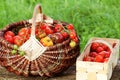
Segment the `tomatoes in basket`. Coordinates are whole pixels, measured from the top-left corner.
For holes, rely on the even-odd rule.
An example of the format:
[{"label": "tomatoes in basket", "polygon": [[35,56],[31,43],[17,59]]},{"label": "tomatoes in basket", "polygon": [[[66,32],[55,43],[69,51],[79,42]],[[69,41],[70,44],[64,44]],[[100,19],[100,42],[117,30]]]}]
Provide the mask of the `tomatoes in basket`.
[{"label": "tomatoes in basket", "polygon": [[14,41],[13,38],[15,35],[12,31],[8,31],[6,32],[5,32],[4,36],[5,40],[9,41],[8,42],[13,44]]}]

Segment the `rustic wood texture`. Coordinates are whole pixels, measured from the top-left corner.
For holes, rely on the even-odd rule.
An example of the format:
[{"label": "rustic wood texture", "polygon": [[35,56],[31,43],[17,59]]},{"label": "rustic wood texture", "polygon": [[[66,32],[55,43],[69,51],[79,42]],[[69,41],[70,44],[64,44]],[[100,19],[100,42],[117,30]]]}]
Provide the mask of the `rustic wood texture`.
[{"label": "rustic wood texture", "polygon": [[[25,77],[21,76],[18,76],[12,73],[8,72],[5,68],[1,67],[0,68],[0,80],[75,80],[76,78],[76,66],[75,65],[71,67],[67,70],[67,71],[62,74],[61,74],[58,76],[51,78],[46,77],[34,76]],[[113,72],[111,80],[120,80],[120,59],[116,67]]]}]

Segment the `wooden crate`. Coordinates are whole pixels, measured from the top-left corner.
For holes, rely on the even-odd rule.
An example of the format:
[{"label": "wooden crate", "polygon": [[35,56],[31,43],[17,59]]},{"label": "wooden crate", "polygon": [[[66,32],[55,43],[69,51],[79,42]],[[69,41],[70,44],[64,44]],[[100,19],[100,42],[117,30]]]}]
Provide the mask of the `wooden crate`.
[{"label": "wooden crate", "polygon": [[[86,45],[82,53],[78,58],[76,64],[76,80],[109,80],[111,78],[113,69],[114,69],[117,64],[117,63],[119,56],[119,47],[120,41],[118,39],[104,38],[91,38]],[[108,62],[101,63],[97,62],[93,62],[83,61],[84,56],[88,55],[90,51],[90,46],[92,45],[88,45],[92,42],[96,40],[105,40],[103,41],[110,43],[108,44],[113,45],[115,42],[116,44],[114,48],[112,48],[112,52],[108,61]]]}]

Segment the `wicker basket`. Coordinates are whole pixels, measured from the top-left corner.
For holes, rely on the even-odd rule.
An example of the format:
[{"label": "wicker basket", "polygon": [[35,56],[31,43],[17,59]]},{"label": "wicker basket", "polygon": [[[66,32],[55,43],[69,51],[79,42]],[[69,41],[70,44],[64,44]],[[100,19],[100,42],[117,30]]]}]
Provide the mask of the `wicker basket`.
[{"label": "wicker basket", "polygon": [[[51,77],[59,74],[66,70],[72,65],[76,62],[76,58],[79,56],[80,52],[80,48],[79,44],[80,42],[78,41],[76,46],[73,48],[69,47],[70,38],[64,41],[61,43],[55,44],[54,46],[48,47],[46,51],[44,53],[34,60],[31,61],[25,58],[25,56],[21,56],[17,54],[13,55],[12,56],[11,52],[13,49],[13,44],[8,43],[3,37],[5,32],[9,30],[16,31],[24,27],[28,27],[32,24],[28,21],[30,20],[26,20],[24,21],[16,22],[8,25],[6,26],[1,30],[0,31],[0,64],[4,67],[9,71],[14,73],[18,75],[28,76],[31,75],[35,75],[46,76]],[[54,20],[53,21],[52,25],[54,25],[60,22],[60,21]],[[61,22],[63,25],[67,25],[67,23],[63,22]],[[46,19],[46,17],[44,14],[43,19]]]}]

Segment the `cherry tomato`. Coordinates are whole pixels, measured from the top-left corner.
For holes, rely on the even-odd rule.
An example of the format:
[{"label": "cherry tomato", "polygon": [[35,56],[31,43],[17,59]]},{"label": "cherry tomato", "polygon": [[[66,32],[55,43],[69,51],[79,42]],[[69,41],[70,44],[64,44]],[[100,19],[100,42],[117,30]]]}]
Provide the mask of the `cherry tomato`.
[{"label": "cherry tomato", "polygon": [[56,24],[55,27],[54,31],[55,29],[55,32],[59,32],[63,30],[62,24]]},{"label": "cherry tomato", "polygon": [[15,36],[14,37],[14,44],[18,45],[16,46],[21,46],[24,42],[24,40],[22,39],[23,38],[18,35],[17,35]]},{"label": "cherry tomato", "polygon": [[78,38],[76,36],[73,40],[73,41],[78,42]]},{"label": "cherry tomato", "polygon": [[103,62],[104,60],[104,59],[101,55],[97,55],[95,58],[95,62]]},{"label": "cherry tomato", "polygon": [[12,36],[8,35],[6,35],[5,37],[5,41],[6,39],[9,43],[13,44],[14,42],[14,40]]},{"label": "cherry tomato", "polygon": [[68,24],[67,27],[68,30],[74,30],[74,26],[72,24]]},{"label": "cherry tomato", "polygon": [[24,41],[26,41],[30,35],[31,33],[31,29],[29,28],[21,28],[18,33],[19,36],[23,38]]},{"label": "cherry tomato", "polygon": [[64,39],[68,38],[68,36],[69,36],[67,32],[62,32],[62,37],[63,35]]},{"label": "cherry tomato", "polygon": [[103,52],[97,53],[100,55],[104,58],[106,54],[106,51],[101,51]]},{"label": "cherry tomato", "polygon": [[70,32],[70,37],[71,39],[75,39],[76,37],[76,33],[73,31]]},{"label": "cherry tomato", "polygon": [[111,53],[112,52],[109,52],[105,51],[105,58],[109,58]]},{"label": "cherry tomato", "polygon": [[4,36],[5,40],[9,41],[8,42],[13,44],[14,40],[13,42],[13,38],[15,34],[11,31],[6,31],[8,32],[5,32]]},{"label": "cherry tomato", "polygon": [[104,44],[103,43],[101,47],[105,50],[107,50],[108,47]]},{"label": "cherry tomato", "polygon": [[97,47],[96,52],[98,53],[103,51],[105,50],[101,47]]},{"label": "cherry tomato", "polygon": [[90,55],[92,57],[96,57],[98,54],[95,52],[90,52],[89,56]]},{"label": "cherry tomato", "polygon": [[91,49],[92,51],[96,51],[96,50],[99,45],[99,43],[95,42],[93,44],[92,42]]},{"label": "cherry tomato", "polygon": [[53,34],[53,31],[48,25],[45,29],[46,34]]},{"label": "cherry tomato", "polygon": [[87,56],[83,58],[83,61],[91,61],[91,57],[89,56]]},{"label": "cherry tomato", "polygon": [[14,37],[16,35],[11,31],[7,31],[6,33],[5,31],[5,36],[8,35]]},{"label": "cherry tomato", "polygon": [[28,33],[28,29],[26,28],[21,28],[18,33],[19,34],[17,35],[24,36]]},{"label": "cherry tomato", "polygon": [[46,24],[41,24],[40,28],[42,29],[40,30],[45,30],[48,25]]}]

